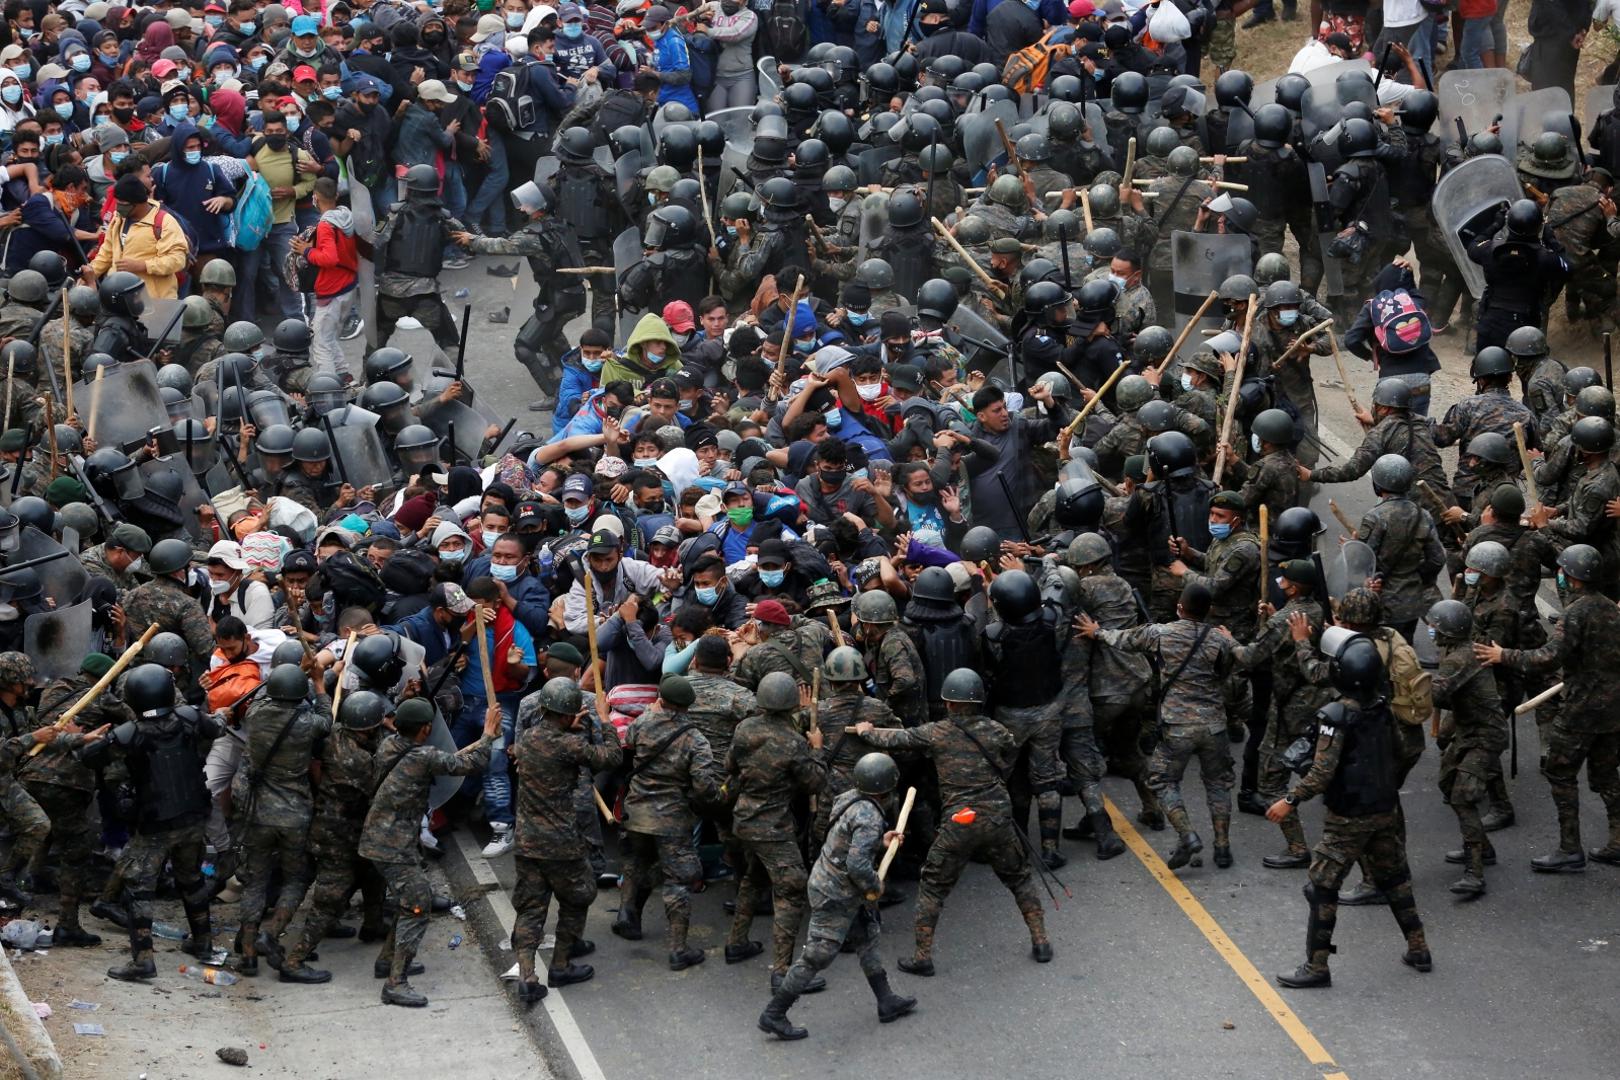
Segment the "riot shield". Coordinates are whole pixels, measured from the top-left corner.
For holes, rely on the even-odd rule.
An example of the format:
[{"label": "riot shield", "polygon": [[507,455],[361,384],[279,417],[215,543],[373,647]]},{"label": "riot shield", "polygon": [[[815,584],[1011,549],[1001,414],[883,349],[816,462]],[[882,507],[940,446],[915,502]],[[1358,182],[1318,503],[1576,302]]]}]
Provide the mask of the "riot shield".
[{"label": "riot shield", "polygon": [[[333,426],[329,431],[333,452],[332,474],[358,489],[371,485],[386,486],[393,481],[394,471],[391,459],[383,443],[377,427],[363,424]],[[431,426],[431,422],[424,417],[423,421]],[[477,434],[483,434],[481,425]]]},{"label": "riot shield", "polygon": [[[1456,144],[1461,140],[1457,122],[1460,118],[1469,137],[1486,129],[1499,117],[1504,117],[1516,92],[1516,76],[1510,68],[1449,70],[1439,77],[1437,94],[1439,101],[1441,130],[1438,135],[1447,143]],[[1512,145],[1503,131],[1503,146]]]},{"label": "riot shield", "polygon": [[[1177,329],[1184,328],[1212,291],[1231,275],[1252,273],[1252,263],[1249,237],[1241,234],[1197,233],[1178,230],[1172,233],[1172,281]],[[1221,322],[1217,307],[1212,306],[1199,325],[1217,329]]]},{"label": "riot shield", "polygon": [[1522,197],[1517,174],[1512,162],[1500,155],[1490,154],[1468,159],[1442,176],[1436,186],[1431,201],[1432,210],[1445,242],[1470,292],[1476,299],[1482,297],[1485,285],[1482,267],[1467,256],[1467,245],[1493,223],[1495,214],[1501,205]]},{"label": "riot shield", "polygon": [[[1515,95],[1505,108],[1500,135],[1505,154],[1512,159],[1521,143],[1531,143],[1543,130],[1556,130],[1569,135],[1568,117],[1572,111],[1570,96],[1562,87],[1548,87],[1540,90]],[[1554,118],[1552,124],[1548,125],[1548,117]]]},{"label": "riot shield", "polygon": [[[60,609],[76,603],[80,598],[88,581],[88,574],[74,553],[68,553],[66,557],[51,558],[33,568],[40,581],[44,597],[54,602],[56,608]],[[18,549],[10,561],[14,563],[62,554],[68,550],[51,536],[32,526],[24,526],[18,535]]]},{"label": "riot shield", "polygon": [[1349,589],[1364,587],[1377,572],[1376,557],[1371,548],[1362,541],[1352,539],[1339,546],[1338,550],[1324,560],[1324,571],[1329,594],[1334,600],[1342,598]]},{"label": "riot shield", "polygon": [[1017,105],[1009,99],[991,103],[982,110],[964,115],[957,122],[957,130],[962,142],[964,160],[970,173],[976,174],[985,168],[987,164],[1005,152],[1001,136],[996,127],[997,120],[1009,133],[1018,120]]},{"label": "riot shield", "polygon": [[421,417],[422,422],[443,438],[448,439],[454,434],[453,445],[459,460],[477,461],[489,420],[475,408],[460,401],[453,401],[435,405],[432,409],[423,413]]},{"label": "riot shield", "polygon": [[880,192],[875,192],[862,199],[862,209],[860,239],[858,250],[861,261],[872,257],[872,251],[882,238],[887,228],[887,196]]},{"label": "riot shield", "polygon": [[[190,468],[182,451],[174,455],[150,459],[141,463],[139,467],[144,478],[152,478],[172,471],[180,477],[184,487],[180,503],[180,508],[185,520],[184,526],[189,536],[195,539],[202,539],[196,516],[197,509],[208,500],[208,495],[203,490],[196,473]],[[210,453],[214,444],[210,443]]]},{"label": "riot shield", "polygon": [[[154,349],[167,345],[177,345],[181,338],[181,324],[173,315],[182,302],[175,299],[155,299],[148,296],[145,300],[143,312],[139,320],[146,332],[153,340]],[[156,341],[157,335],[167,330],[163,341]]]},{"label": "riot shield", "polygon": [[542,157],[537,161],[533,178],[537,186],[547,187],[560,169],[560,160],[554,155],[548,155]]},{"label": "riot shield", "polygon": [[[359,257],[356,299],[360,315],[364,322],[364,330],[368,353],[383,344],[377,340],[375,273],[374,263],[363,255]],[[349,202],[356,240],[371,243],[376,227],[373,203],[368,189],[351,180]],[[354,161],[349,159],[346,173],[350,178],[359,175]]]},{"label": "riot shield", "polygon": [[859,183],[863,185],[875,185],[882,183],[882,166],[887,162],[900,157],[903,151],[899,145],[890,142],[864,151],[857,156],[855,169]]},{"label": "riot shield", "polygon": [[1249,102],[1249,106],[1252,111],[1256,111],[1264,105],[1275,103],[1277,79],[1270,79],[1254,85]]},{"label": "riot shield", "polygon": [[[1598,118],[1604,113],[1612,110],[1615,106],[1616,85],[1600,85],[1592,88],[1587,92],[1581,114],[1583,131],[1588,134],[1595,129]],[[1589,157],[1591,152],[1588,147]]]},{"label": "riot shield", "polygon": [[[634,226],[629,226],[615,238],[612,246],[614,261],[616,288],[621,288],[630,269],[642,261],[644,257],[640,230]],[[615,345],[622,347],[627,340],[630,332],[642,312],[630,309],[621,305],[618,314],[618,330]]]},{"label": "riot shield", "polygon": [[[437,775],[430,787],[428,808],[430,812],[445,804],[459,791],[465,776]],[[435,748],[448,753],[456,753],[458,749],[441,711],[436,707],[432,726],[427,742]]]},{"label": "riot shield", "polygon": [[[1338,81],[1340,76],[1353,72],[1371,72],[1371,66],[1363,60],[1352,60],[1324,65],[1305,73],[1310,84],[1301,101],[1301,126],[1304,136],[1309,139],[1337,123],[1348,100],[1343,100]],[[1350,100],[1359,100],[1376,108],[1376,99],[1371,80],[1356,80]]]},{"label": "riot shield", "polygon": [[[45,682],[78,674],[86,656],[94,650],[94,604],[88,599],[79,603],[29,615],[24,622],[24,651],[32,662],[37,677]],[[75,560],[55,560],[61,562]]]},{"label": "riot shield", "polygon": [[[130,444],[144,444],[151,429],[172,427],[156,381],[156,368],[149,359],[104,368],[98,391],[93,381],[76,383],[74,390],[76,408],[87,423],[92,415],[96,417],[94,430],[90,432],[101,446],[120,447]],[[94,404],[99,393],[99,409]]]},{"label": "riot shield", "polygon": [[637,198],[640,184],[640,173],[643,163],[642,152],[636,148],[629,148],[614,163],[615,188],[622,202],[627,205],[633,205]]},{"label": "riot shield", "polygon": [[783,89],[777,70],[777,62],[774,56],[768,55],[760,58],[756,65],[758,77],[758,102],[774,102]]},{"label": "riot shield", "polygon": [[947,326],[961,337],[960,348],[966,364],[970,369],[984,371],[988,377],[1002,377],[1010,382],[1016,377],[1011,368],[1011,347],[1007,336],[968,305],[960,304],[947,322]]}]

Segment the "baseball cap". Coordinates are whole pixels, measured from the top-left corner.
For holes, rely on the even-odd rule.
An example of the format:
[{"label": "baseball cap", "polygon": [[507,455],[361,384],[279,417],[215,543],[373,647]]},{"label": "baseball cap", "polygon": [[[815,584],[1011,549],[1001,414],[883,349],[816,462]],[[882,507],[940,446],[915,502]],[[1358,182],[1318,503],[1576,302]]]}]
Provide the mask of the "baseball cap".
[{"label": "baseball cap", "polygon": [[675,373],[672,377],[678,390],[688,390],[700,388],[705,380],[703,374],[691,369],[683,368]]},{"label": "baseball cap", "polygon": [[629,467],[627,462],[622,457],[603,457],[595,466],[595,474],[608,479],[616,479],[624,474]]},{"label": "baseball cap", "polygon": [[317,81],[317,74],[314,68],[309,65],[301,65],[294,69],[292,78],[294,82],[313,82]]},{"label": "baseball cap", "polygon": [[768,599],[758,603],[755,608],[754,617],[756,621],[770,625],[778,625],[783,626],[790,625],[791,620],[785,607],[779,601]]},{"label": "baseball cap", "polygon": [[475,43],[481,43],[496,34],[504,32],[506,24],[501,14],[484,14],[479,18],[475,32],[471,37],[471,41]]},{"label": "baseball cap", "polygon": [[922,371],[918,366],[910,364],[894,364],[888,368],[887,372],[889,384],[895,388],[911,392],[919,392],[922,388],[923,382]]},{"label": "baseball cap", "polygon": [[380,93],[380,87],[377,81],[371,76],[362,74],[355,77],[352,81],[352,92],[357,94]]},{"label": "baseball cap", "polygon": [[611,532],[605,529],[600,529],[592,533],[587,549],[587,554],[597,554],[615,552],[620,550],[619,538]]},{"label": "baseball cap", "polygon": [[418,98],[425,101],[446,102],[453,102],[456,98],[448,90],[442,81],[435,79],[422,81],[417,87]]},{"label": "baseball cap", "polygon": [[661,4],[655,4],[645,11],[642,22],[643,29],[651,30],[659,28],[665,25],[670,21],[671,15],[669,8]]},{"label": "baseball cap", "polygon": [[479,69],[480,63],[478,53],[471,51],[458,53],[454,60],[454,68],[461,71],[475,71]]},{"label": "baseball cap", "polygon": [[283,558],[279,572],[284,576],[290,573],[313,573],[318,569],[315,557],[309,550],[300,548],[287,553]]},{"label": "baseball cap", "polygon": [[696,326],[692,306],[685,301],[675,300],[665,305],[662,311],[663,321],[675,332],[684,333],[692,331]]},{"label": "baseball cap", "polygon": [[208,562],[219,562],[231,569],[240,571],[247,569],[248,564],[243,555],[241,545],[235,541],[225,540],[219,540],[209,550],[206,557]]},{"label": "baseball cap", "polygon": [[309,15],[299,15],[291,20],[291,33],[294,37],[318,34],[320,28],[319,21],[316,17]]},{"label": "baseball cap", "polygon": [[434,586],[429,594],[430,605],[434,607],[445,607],[457,614],[465,614],[471,611],[474,606],[474,602],[459,585],[452,583],[439,583]]},{"label": "baseball cap", "polygon": [[1070,16],[1076,19],[1082,19],[1094,14],[1096,9],[1091,0],[1071,0],[1067,9]]},{"label": "baseball cap", "polygon": [[679,529],[673,525],[665,525],[656,530],[649,543],[662,545],[677,546],[681,543],[681,535]]},{"label": "baseball cap", "polygon": [[617,539],[622,542],[625,533],[623,521],[616,515],[611,513],[605,513],[600,515],[591,523],[590,532],[595,533],[604,531],[610,533]]},{"label": "baseball cap", "polygon": [[563,22],[572,21],[583,21],[586,17],[584,9],[576,3],[563,3],[559,9],[559,21]]},{"label": "baseball cap", "polygon": [[788,552],[786,544],[778,539],[771,539],[759,543],[756,560],[756,566],[782,567],[788,560]]},{"label": "baseball cap", "polygon": [[541,521],[545,520],[545,514],[540,503],[533,501],[525,501],[517,504],[514,516],[514,524],[520,525],[536,521]]},{"label": "baseball cap", "polygon": [[564,482],[562,489],[562,496],[565,501],[570,496],[577,496],[582,499],[589,499],[592,495],[594,490],[591,478],[582,474],[571,474]]}]

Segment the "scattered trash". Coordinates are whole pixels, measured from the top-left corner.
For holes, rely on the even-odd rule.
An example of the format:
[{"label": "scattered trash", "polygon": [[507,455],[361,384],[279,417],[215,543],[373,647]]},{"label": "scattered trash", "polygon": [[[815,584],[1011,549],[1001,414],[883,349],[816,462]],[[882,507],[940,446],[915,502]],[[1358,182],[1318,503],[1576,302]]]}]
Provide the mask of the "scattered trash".
[{"label": "scattered trash", "polygon": [[216,1056],[223,1062],[231,1066],[243,1067],[248,1064],[248,1055],[245,1049],[237,1047],[221,1047],[216,1050]]},{"label": "scattered trash", "polygon": [[181,975],[193,979],[200,979],[207,983],[217,985],[233,985],[238,982],[238,977],[233,973],[227,970],[210,966],[204,967],[184,964],[179,966],[178,970]]},{"label": "scattered trash", "polygon": [[515,277],[519,272],[519,268],[517,265],[509,266],[497,264],[486,267],[486,273],[491,276],[500,277]]},{"label": "scattered trash", "polygon": [[74,1023],[73,1027],[75,1034],[82,1036],[105,1036],[105,1031],[102,1025],[93,1023]]},{"label": "scattered trash", "polygon": [[417,319],[412,316],[407,315],[400,318],[396,323],[396,329],[405,330],[417,330],[422,329],[422,325]]},{"label": "scattered trash", "polygon": [[516,980],[519,976],[519,969],[518,964],[514,962],[511,968],[502,974],[500,978],[507,981]]},{"label": "scattered trash", "polygon": [[463,941],[463,936],[457,932],[450,940],[448,944],[448,947],[453,950],[459,948]]},{"label": "scattered trash", "polygon": [[464,908],[459,904],[451,906],[450,914],[458,920],[465,921],[467,917]]},{"label": "scattered trash", "polygon": [[492,311],[488,314],[488,321],[493,324],[498,325],[504,325],[508,323],[510,318],[510,307],[503,307],[498,310]]},{"label": "scattered trash", "polygon": [[49,1019],[53,1014],[52,1006],[45,1002],[30,1002],[38,1018],[42,1020]]},{"label": "scattered trash", "polygon": [[152,928],[153,935],[158,938],[174,941],[183,941],[188,935],[188,931],[184,928],[164,922],[155,922]]},{"label": "scattered trash", "polygon": [[1579,947],[1584,951],[1594,953],[1609,945],[1608,940],[1596,939],[1588,939],[1587,943]]},{"label": "scattered trash", "polygon": [[88,1002],[77,999],[73,999],[68,1005],[68,1008],[85,1011],[95,1011],[100,1009],[100,1003]]},{"label": "scattered trash", "polygon": [[41,924],[37,921],[25,919],[13,919],[0,928],[0,940],[18,950],[27,950],[35,948],[43,931]]},{"label": "scattered trash", "polygon": [[467,300],[470,296],[470,288],[463,287],[455,291],[453,295],[455,300]]},{"label": "scattered trash", "polygon": [[1223,1030],[1235,1030],[1235,1024],[1230,1021],[1223,1021],[1221,1025]]}]

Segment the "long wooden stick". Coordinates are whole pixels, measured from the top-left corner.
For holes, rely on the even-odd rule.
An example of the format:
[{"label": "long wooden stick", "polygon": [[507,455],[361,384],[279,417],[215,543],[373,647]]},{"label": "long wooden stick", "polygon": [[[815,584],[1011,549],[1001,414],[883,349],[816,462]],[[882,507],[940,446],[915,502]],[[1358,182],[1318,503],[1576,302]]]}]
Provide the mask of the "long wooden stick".
[{"label": "long wooden stick", "polygon": [[1522,703],[1515,708],[1515,715],[1523,715],[1561,693],[1564,689],[1565,684],[1561,681],[1532,698]]},{"label": "long wooden stick", "polygon": [[607,823],[611,825],[617,824],[617,820],[603,799],[601,795],[596,789],[593,782],[591,788],[594,799],[598,809]]},{"label": "long wooden stick", "polygon": [[1136,152],[1137,148],[1136,139],[1133,135],[1127,142],[1127,154],[1120,185],[1121,194],[1131,186],[1136,163]]},{"label": "long wooden stick", "polygon": [[[916,789],[913,787],[908,789],[893,831],[901,835],[890,841],[878,868],[878,877],[881,884],[884,879],[903,841],[903,835],[916,797]],[[868,901],[877,900],[878,894],[870,892],[867,896]]]},{"label": "long wooden stick", "polygon": [[101,402],[102,385],[106,369],[106,364],[97,367],[94,381],[92,385],[92,398],[90,416],[87,431],[92,439],[96,437],[97,423]]},{"label": "long wooden stick", "polygon": [[1218,296],[1218,290],[1211,290],[1207,297],[1177,337],[1165,358],[1156,369],[1161,376],[1176,356],[1180,349]]},{"label": "long wooden stick", "polygon": [[609,713],[606,692],[604,684],[605,670],[601,663],[597,641],[596,607],[592,579],[592,572],[587,564],[583,569],[582,580],[585,599],[588,646],[598,712],[604,723],[608,722]]},{"label": "long wooden stick", "polygon": [[495,691],[492,673],[491,659],[489,654],[492,644],[485,634],[488,623],[481,605],[475,605],[474,610],[476,629],[479,639],[479,657],[482,682],[484,688],[486,704],[495,702]]},{"label": "long wooden stick", "polygon": [[[1360,406],[1346,373],[1336,335],[1330,329],[1329,338],[1332,349],[1332,354],[1341,383],[1353,412],[1359,416],[1361,410]],[[1313,328],[1307,334],[1313,333],[1322,326],[1331,326],[1333,319],[1328,319],[1317,328]],[[1296,346],[1307,335],[1301,335],[1300,339],[1295,342]]]},{"label": "long wooden stick", "polygon": [[[1247,163],[1249,159],[1247,156],[1228,156],[1224,157],[1224,164],[1243,163]],[[1214,156],[1201,156],[1199,159],[1200,163],[1214,163],[1218,159]]]},{"label": "long wooden stick", "polygon": [[1220,435],[1220,446],[1212,474],[1212,478],[1218,487],[1224,470],[1226,445],[1238,402],[1241,396],[1239,392],[1257,308],[1257,296],[1251,292],[1248,300],[1246,319],[1235,370],[1234,391],[1229,400]]},{"label": "long wooden stick", "polygon": [[1260,598],[1263,602],[1269,596],[1269,547],[1270,525],[1269,507],[1263,503],[1260,507],[1260,518],[1259,527],[1261,558],[1260,585]]},{"label": "long wooden stick", "polygon": [[[1250,191],[1250,186],[1246,184],[1221,180],[1207,180],[1203,182],[1216,189],[1243,192]],[[1140,188],[1162,182],[1162,178],[1135,180],[1129,182],[1130,186]]]},{"label": "long wooden stick", "polygon": [[[347,638],[342,660],[346,673],[352,658],[358,635],[358,630],[351,630]],[[336,717],[338,707],[341,703],[344,688],[343,681],[340,677],[334,691],[332,703],[332,712]]]},{"label": "long wooden stick", "polygon": [[930,219],[934,227],[940,235],[965,263],[980,279],[985,286],[998,295],[1005,295],[1005,285],[995,280],[962,246],[937,216]]},{"label": "long wooden stick", "polygon": [[8,358],[5,392],[6,396],[3,424],[0,424],[0,433],[9,429],[12,410],[12,401],[14,382],[15,354]]},{"label": "long wooden stick", "polygon": [[846,643],[842,630],[833,611],[829,608],[826,612],[826,619],[833,635],[836,647],[843,647]]},{"label": "long wooden stick", "polygon": [[70,423],[74,413],[73,382],[71,367],[71,357],[68,343],[70,339],[68,325],[69,316],[68,298],[69,288],[63,288],[62,293],[64,325],[64,346],[63,366],[65,405],[67,410],[66,415]]},{"label": "long wooden stick", "polygon": [[1358,531],[1335,501],[1329,498],[1329,510],[1348,533],[1351,538],[1355,537]]},{"label": "long wooden stick", "polygon": [[1088,189],[1080,188],[1079,193],[1083,214],[1083,218],[1088,234],[1092,231],[1094,227]]},{"label": "long wooden stick", "polygon": [[[137,657],[148,642],[160,629],[159,624],[153,622],[141,636],[123,652],[104,675],[76,702],[66,710],[53,726],[58,729],[65,728],[85,709],[97,699]],[[28,756],[32,757],[43,751],[45,744],[37,744],[28,751]]]},{"label": "long wooden stick", "polygon": [[[822,671],[818,665],[812,672],[811,697],[809,707],[809,732],[819,734],[820,730],[819,721],[819,693]],[[819,800],[817,794],[811,794],[809,801],[810,809],[812,814],[817,813],[819,806]]]},{"label": "long wooden stick", "polygon": [[[779,352],[778,364],[780,369],[786,369],[787,360],[791,355],[792,331],[797,305],[806,292],[806,280],[802,275],[791,296],[789,307],[784,322],[784,330]],[[587,600],[590,605],[590,589],[587,572]],[[593,665],[595,662],[595,655],[593,647]],[[594,624],[592,638],[594,643]]]},{"label": "long wooden stick", "polygon": [[59,471],[58,456],[58,446],[55,429],[53,404],[49,396],[42,398],[45,418],[46,436],[51,456],[50,471],[50,478],[53,482],[58,476]]},{"label": "long wooden stick", "polygon": [[553,268],[553,272],[566,275],[591,275],[614,272],[615,268],[610,266],[584,266],[582,267],[565,267]]},{"label": "long wooden stick", "polygon": [[1078,430],[1090,413],[1123,375],[1130,365],[1130,360],[1123,360],[1104,383],[1084,405],[1067,427],[1067,432],[1071,435]]},{"label": "long wooden stick", "polygon": [[1539,504],[1539,497],[1533,473],[1533,467],[1528,455],[1522,422],[1515,421],[1513,425],[1514,436],[1517,449],[1525,475],[1526,485],[1526,492],[1532,505]]}]

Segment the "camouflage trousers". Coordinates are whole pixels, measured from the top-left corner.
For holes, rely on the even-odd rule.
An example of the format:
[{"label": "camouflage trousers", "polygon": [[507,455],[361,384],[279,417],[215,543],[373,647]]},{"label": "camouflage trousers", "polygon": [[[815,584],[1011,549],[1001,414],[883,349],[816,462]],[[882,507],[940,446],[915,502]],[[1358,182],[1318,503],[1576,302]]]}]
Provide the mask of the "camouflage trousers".
[{"label": "camouflage trousers", "polygon": [[1093,701],[1096,741],[1105,758],[1107,766],[1132,782],[1142,806],[1143,815],[1162,813],[1157,797],[1147,782],[1147,755],[1140,747],[1141,726],[1152,719],[1147,700],[1147,692],[1144,686],[1133,699],[1122,701]]},{"label": "camouflage trousers", "polygon": [[1481,818],[1480,807],[1485,801],[1493,763],[1500,774],[1500,755],[1490,753],[1482,748],[1453,742],[1442,754],[1438,785],[1446,803],[1456,814],[1465,846],[1486,845],[1486,835]]},{"label": "camouflage trousers", "polygon": [[1180,784],[1190,760],[1197,758],[1211,819],[1229,819],[1232,811],[1233,760],[1225,727],[1220,725],[1168,726],[1163,737],[1155,748],[1148,765],[1148,783],[1168,815],[1175,821],[1177,811],[1185,808]]},{"label": "camouflage trousers", "polygon": [[625,837],[632,857],[621,884],[621,907],[627,904],[639,913],[654,886],[660,884],[668,926],[667,935],[671,952],[685,948],[690,924],[690,886],[702,882],[702,868],[692,835],[660,836],[631,832]]},{"label": "camouflage trousers", "polygon": [[748,936],[758,901],[768,888],[773,898],[773,972],[782,973],[788,970],[807,903],[807,871],[796,839],[787,837],[775,839],[738,838],[737,842],[746,854],[746,868],[741,870],[735,905],[735,914],[727,944],[740,946],[749,940]]},{"label": "camouflage trousers", "polygon": [[373,865],[392,893],[398,906],[397,918],[379,953],[378,963],[390,969],[389,983],[394,986],[406,981],[406,972],[420,947],[430,919],[432,900],[431,886],[419,862],[392,862],[374,861]]},{"label": "camouflage trousers", "polygon": [[1011,891],[1035,943],[1047,943],[1043,912],[1030,860],[1013,824],[986,815],[966,825],[949,820],[954,809],[947,807],[947,815],[923,865],[915,908],[916,958],[920,961],[930,961],[935,931],[945,902],[969,862],[977,858],[987,862],[999,880]]},{"label": "camouflage trousers", "polygon": [[811,908],[806,944],[784,978],[781,988],[784,993],[802,994],[817,974],[830,966],[846,942],[857,954],[863,973],[870,978],[886,973],[878,948],[881,923],[875,907],[857,900],[830,896],[811,887],[806,894]]},{"label": "camouflage trousers", "polygon": [[8,775],[0,784],[0,815],[11,835],[12,848],[5,867],[9,873],[29,864],[43,846],[50,830],[50,819],[23,784]]},{"label": "camouflage trousers", "polygon": [[552,967],[562,968],[567,965],[572,947],[583,935],[588,912],[596,892],[593,873],[585,857],[570,859],[538,859],[517,855],[516,860],[516,882],[511,901],[516,913],[511,939],[512,947],[517,956],[521,978],[533,973],[536,950],[540,947],[549,906],[553,896],[557,899],[558,911]]},{"label": "camouflage trousers", "polygon": [[1214,24],[1208,47],[1208,55],[1219,71],[1223,72],[1233,67],[1237,59],[1236,18],[1217,18]]},{"label": "camouflage trousers", "polygon": [[293,966],[304,960],[335,927],[346,910],[356,887],[361,890],[363,898],[363,922],[368,927],[381,928],[385,886],[373,863],[358,856],[358,825],[352,835],[323,825],[319,816],[311,828],[308,845],[313,866],[313,881],[308,890],[309,905],[300,942],[288,955],[287,963]]},{"label": "camouflage trousers", "polygon": [[1066,767],[1068,775],[1088,815],[1105,812],[1101,782],[1107,771],[1107,764],[1098,742],[1094,726],[1088,723],[1083,726],[1065,727],[1060,733],[1060,755]]},{"label": "camouflage trousers", "polygon": [[1583,318],[1612,318],[1615,309],[1616,287],[1614,259],[1591,258],[1569,259],[1571,273],[1565,288],[1565,301],[1568,317],[1572,320]]},{"label": "camouflage trousers", "polygon": [[1056,843],[1061,826],[1061,796],[1057,789],[1064,775],[1059,756],[1061,737],[1060,723],[1049,705],[1018,707],[1001,706],[994,709],[994,719],[1012,734],[1018,745],[1013,772],[1009,779],[1009,792],[1012,802],[1014,822],[1023,827],[1027,825],[1031,801],[1035,802],[1042,841]]},{"label": "camouflage trousers", "polygon": [[1609,847],[1620,847],[1620,733],[1595,733],[1573,730],[1563,721],[1553,727],[1542,770],[1549,784],[1559,821],[1561,850],[1572,853],[1582,851],[1579,817],[1578,776],[1582,764],[1586,766],[1589,787],[1603,800],[1607,813],[1610,834]]},{"label": "camouflage trousers", "polygon": [[153,906],[160,877],[166,864],[171,867],[176,888],[180,895],[194,934],[208,932],[208,909],[210,890],[200,871],[204,850],[204,826],[200,822],[152,832],[138,831],[132,836],[117,866],[123,875],[132,952],[137,961],[151,955]]},{"label": "camouflage trousers", "polygon": [[[48,848],[55,852],[60,864],[58,875],[60,899],[64,912],[70,905],[76,908],[88,885],[94,841],[89,809],[95,793],[51,783],[31,782],[25,787],[49,820]],[[48,846],[42,842],[32,860],[35,867],[43,863]]]},{"label": "camouflage trousers", "polygon": [[258,924],[269,902],[268,892],[272,879],[279,873],[280,888],[276,901],[277,908],[296,910],[309,886],[310,874],[306,843],[308,827],[271,826],[256,823],[247,826],[242,844],[242,868],[238,875],[243,883],[240,916],[244,924]]},{"label": "camouflage trousers", "polygon": [[[1323,835],[1314,852],[1306,894],[1310,907],[1307,935],[1307,967],[1319,972],[1328,970],[1340,888],[1352,865],[1359,861],[1371,871],[1373,884],[1388,897],[1390,909],[1412,952],[1427,949],[1423,926],[1416,908],[1398,813],[1394,812],[1347,818],[1328,811],[1324,817]],[[1289,820],[1297,820],[1297,814],[1291,814]]]},{"label": "camouflage trousers", "polygon": [[[1290,745],[1310,729],[1312,716],[1299,708],[1292,708],[1280,697],[1274,698],[1277,708],[1260,746],[1260,760],[1256,791],[1261,799],[1269,804],[1284,796],[1288,790],[1290,770],[1281,757]],[[1307,851],[1306,836],[1298,814],[1291,814],[1279,824],[1291,855]]]}]

